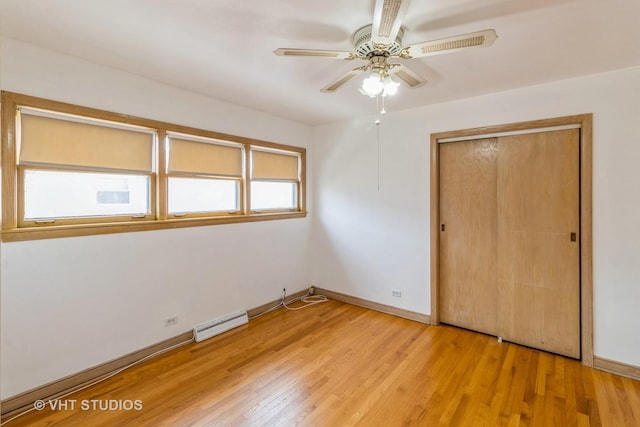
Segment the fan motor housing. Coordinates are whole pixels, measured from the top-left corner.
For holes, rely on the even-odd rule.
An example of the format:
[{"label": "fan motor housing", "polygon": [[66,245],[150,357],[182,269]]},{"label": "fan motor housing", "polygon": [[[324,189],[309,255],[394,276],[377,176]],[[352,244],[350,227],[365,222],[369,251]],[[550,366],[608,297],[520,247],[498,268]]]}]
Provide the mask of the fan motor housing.
[{"label": "fan motor housing", "polygon": [[388,45],[383,45],[377,44],[372,41],[372,25],[368,25],[361,28],[354,33],[353,40],[356,53],[363,58],[369,58],[374,55],[387,54],[387,56],[391,56],[399,54],[402,48],[402,38],[405,31],[401,28],[399,29],[394,42]]}]

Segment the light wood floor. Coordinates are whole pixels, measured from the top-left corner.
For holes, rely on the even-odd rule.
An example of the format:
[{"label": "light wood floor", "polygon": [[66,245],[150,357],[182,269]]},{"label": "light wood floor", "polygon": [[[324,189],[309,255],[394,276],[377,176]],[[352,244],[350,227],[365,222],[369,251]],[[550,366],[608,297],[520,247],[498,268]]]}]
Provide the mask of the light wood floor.
[{"label": "light wood floor", "polygon": [[[507,343],[498,343],[495,338],[447,326],[433,327],[334,301],[294,312],[280,310],[251,321],[248,325],[198,344],[189,344],[137,366],[107,381],[68,398],[77,400],[76,410],[34,411],[8,424],[14,426],[241,426],[249,425],[286,426],[518,426],[640,426],[640,382],[584,367],[577,361]],[[79,411],[81,401],[91,399],[141,400],[143,407],[140,411]]]}]

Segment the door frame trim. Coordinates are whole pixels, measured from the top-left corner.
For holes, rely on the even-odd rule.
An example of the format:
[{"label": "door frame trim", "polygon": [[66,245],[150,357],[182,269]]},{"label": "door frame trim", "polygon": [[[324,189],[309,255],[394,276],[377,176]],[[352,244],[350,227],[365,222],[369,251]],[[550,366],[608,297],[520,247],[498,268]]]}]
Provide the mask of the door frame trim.
[{"label": "door frame trim", "polygon": [[581,360],[584,365],[593,366],[594,361],[593,342],[593,271],[592,238],[592,131],[593,113],[482,127],[436,133],[430,135],[430,200],[431,222],[430,227],[431,307],[430,320],[433,325],[439,324],[439,303],[440,287],[439,272],[440,220],[439,216],[440,208],[440,172],[439,143],[452,142],[511,132],[521,132],[541,130],[562,126],[576,126],[580,128],[580,138],[579,142],[580,152],[580,239],[581,243],[580,254]]}]

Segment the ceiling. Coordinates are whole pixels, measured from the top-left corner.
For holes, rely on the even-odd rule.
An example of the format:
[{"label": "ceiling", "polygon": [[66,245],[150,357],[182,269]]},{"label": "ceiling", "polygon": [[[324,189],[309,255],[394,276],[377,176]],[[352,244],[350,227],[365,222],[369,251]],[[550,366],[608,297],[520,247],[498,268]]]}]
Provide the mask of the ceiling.
[{"label": "ceiling", "polygon": [[[375,0],[118,0],[100,1],[72,0],[0,0],[0,31],[2,35],[119,69],[174,86],[311,125],[316,125],[375,113],[375,101],[356,91],[363,77],[354,78],[334,94],[321,93],[320,88],[360,63],[325,58],[277,57],[271,52],[278,47],[340,50],[352,51],[352,32],[372,22]],[[495,29],[499,37],[492,47],[402,61],[429,81],[426,85],[415,89],[404,87],[392,98],[387,99],[387,110],[398,110],[620,68],[640,65],[640,0],[412,0],[403,22],[405,45],[491,28]]]}]

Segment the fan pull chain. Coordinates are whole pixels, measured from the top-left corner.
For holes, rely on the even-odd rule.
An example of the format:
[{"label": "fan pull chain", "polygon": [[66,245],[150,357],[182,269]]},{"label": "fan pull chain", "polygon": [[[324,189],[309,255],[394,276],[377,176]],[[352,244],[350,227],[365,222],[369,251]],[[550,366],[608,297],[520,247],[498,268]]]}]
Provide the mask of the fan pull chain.
[{"label": "fan pull chain", "polygon": [[375,124],[376,124],[377,147],[377,190],[379,193],[380,189],[380,137],[380,120],[376,120]]},{"label": "fan pull chain", "polygon": [[380,148],[381,150],[380,129],[381,117],[386,114],[384,103],[384,96],[379,93],[376,97],[376,111],[378,115],[374,122],[376,126],[377,153],[377,191],[380,192]]}]

